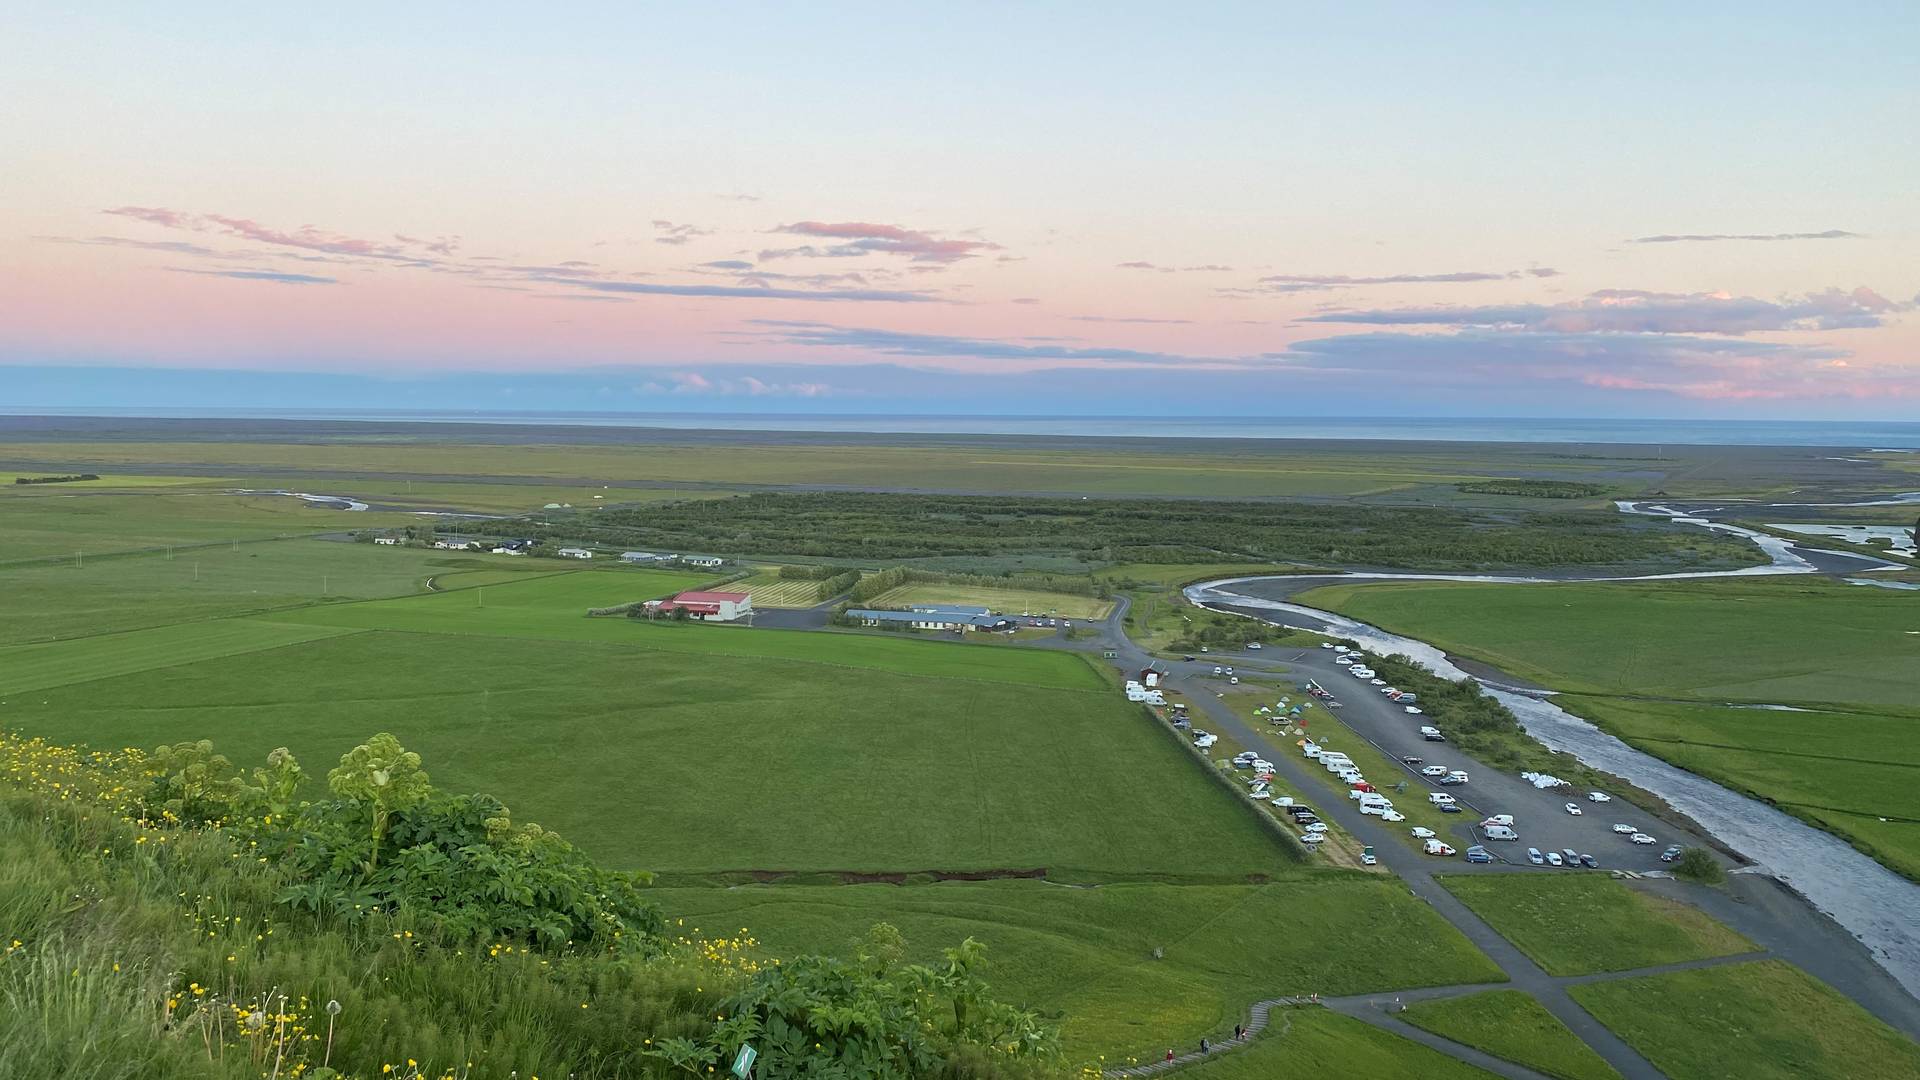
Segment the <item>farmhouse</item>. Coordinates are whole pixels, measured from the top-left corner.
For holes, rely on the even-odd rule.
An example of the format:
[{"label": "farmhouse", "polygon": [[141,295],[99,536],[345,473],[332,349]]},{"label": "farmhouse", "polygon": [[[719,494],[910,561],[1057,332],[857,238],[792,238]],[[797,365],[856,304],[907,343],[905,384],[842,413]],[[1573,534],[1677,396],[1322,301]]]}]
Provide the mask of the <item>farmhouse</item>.
[{"label": "farmhouse", "polygon": [[665,600],[650,600],[644,605],[648,610],[670,615],[677,610],[685,610],[690,617],[708,621],[731,621],[752,615],[751,599],[747,593],[729,592],[687,591]]},{"label": "farmhouse", "polygon": [[576,547],[560,548],[555,554],[559,557],[578,559],[591,559],[594,555],[590,550]]},{"label": "farmhouse", "polygon": [[387,536],[374,537],[373,542],[378,545],[390,546],[399,544],[399,538]]},{"label": "farmhouse", "polygon": [[993,630],[1003,629],[1010,625],[1007,619],[991,614],[988,608],[965,605],[944,606],[932,605],[918,605],[909,610],[849,609],[846,614],[868,626],[891,624],[904,625],[915,629],[948,631]]},{"label": "farmhouse", "polygon": [[635,565],[664,561],[671,557],[651,552],[629,551],[624,553],[619,557],[623,562]]},{"label": "farmhouse", "polygon": [[690,566],[706,568],[716,568],[721,566],[724,561],[721,557],[702,555],[680,555],[678,560]]}]

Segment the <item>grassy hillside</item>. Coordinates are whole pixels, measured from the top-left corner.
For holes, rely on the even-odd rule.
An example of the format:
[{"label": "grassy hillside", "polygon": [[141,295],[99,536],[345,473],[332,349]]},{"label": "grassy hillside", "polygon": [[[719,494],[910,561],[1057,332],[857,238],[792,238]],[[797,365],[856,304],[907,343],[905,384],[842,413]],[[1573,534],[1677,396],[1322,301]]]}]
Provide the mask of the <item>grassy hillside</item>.
[{"label": "grassy hillside", "polygon": [[1566,976],[1625,970],[1749,952],[1757,947],[1740,935],[1691,906],[1633,890],[1609,877],[1584,873],[1525,873],[1492,875],[1443,875],[1438,881],[1551,975]]}]

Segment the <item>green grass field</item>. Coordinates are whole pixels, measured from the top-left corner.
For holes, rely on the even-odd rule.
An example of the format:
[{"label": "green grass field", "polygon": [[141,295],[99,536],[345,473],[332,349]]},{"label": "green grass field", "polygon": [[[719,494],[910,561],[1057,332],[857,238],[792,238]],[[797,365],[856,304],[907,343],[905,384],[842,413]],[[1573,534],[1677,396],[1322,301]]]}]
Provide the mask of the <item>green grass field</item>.
[{"label": "green grass field", "polygon": [[795,886],[659,890],[662,902],[701,927],[748,928],[772,950],[844,951],[876,921],[891,922],[923,954],[971,934],[989,946],[988,978],[1001,998],[1064,1015],[1069,1042],[1089,1055],[1106,1054],[1110,1063],[1164,1049],[1166,1040],[1194,1041],[1232,1028],[1252,1000],[1284,994],[1341,994],[1412,985],[1443,985],[1498,980],[1498,970],[1426,907],[1390,881],[1359,874],[1296,872],[1267,885],[1188,885],[1116,884],[1094,889],[1066,889],[1038,882],[950,882],[920,885]]},{"label": "green grass field", "polygon": [[557,562],[399,547],[300,539],[241,543],[158,553],[0,567],[0,644],[113,632],[226,616],[251,614],[300,605],[421,593],[429,587],[448,589],[563,570]]},{"label": "green grass field", "polygon": [[1789,812],[1848,839],[1896,871],[1920,880],[1920,709],[1861,711],[1822,710],[1791,712],[1602,697],[1561,696],[1557,701],[1635,746],[1730,787],[1765,798]]},{"label": "green grass field", "polygon": [[[1066,878],[1127,874],[1227,881],[1285,869],[1289,859],[1243,807],[1195,774],[1178,747],[1115,694],[868,670],[852,681],[834,665],[567,641],[368,631],[40,690],[5,707],[8,726],[64,741],[121,747],[209,737],[236,761],[256,762],[278,744],[321,766],[377,730],[390,730],[429,760],[437,783],[452,790],[488,791],[615,865],[665,871],[778,870],[876,871],[1045,869]],[[1021,662],[1029,654],[969,649],[993,661]],[[317,631],[297,624],[271,624],[290,635]]]},{"label": "green grass field", "polygon": [[71,474],[63,470],[52,470],[32,472],[12,472],[0,470],[0,496],[27,496],[103,490],[139,489],[158,487],[207,487],[226,484],[231,482],[192,476],[142,475],[118,473],[99,474],[99,479],[48,484],[16,484],[17,479]]},{"label": "green grass field", "polygon": [[1096,689],[1109,684],[1076,655],[1013,650],[889,636],[754,629],[738,626],[657,623],[624,618],[584,618],[585,610],[685,590],[706,579],[668,571],[606,570],[554,575],[524,582],[442,594],[310,608],[273,615],[276,620],[312,625],[619,645],[704,656],[801,660],[852,668],[966,678],[1068,689]]},{"label": "green grass field", "polygon": [[[274,623],[250,619],[221,619],[42,643],[0,647],[0,694],[12,695],[238,655],[361,632],[351,629]],[[0,708],[0,723],[12,725],[13,711]],[[14,702],[15,711],[25,703]]]},{"label": "green grass field", "polygon": [[1638,892],[1610,878],[1593,874],[1543,873],[1491,875],[1444,875],[1438,879],[1448,890],[1551,975],[1568,976],[1617,971],[1754,951],[1754,944],[1691,906]]},{"label": "green grass field", "polygon": [[[1265,1034],[1247,1047],[1183,1069],[1178,1075],[1196,1080],[1324,1080],[1357,1076],[1369,1080],[1489,1080],[1494,1075],[1382,1029],[1323,1009],[1311,1008],[1274,1013],[1273,1030],[1291,1021],[1286,1034]],[[1175,1053],[1190,1051],[1193,1046],[1178,1046]]]},{"label": "green grass field", "polygon": [[1620,1074],[1533,997],[1520,991],[1500,990],[1415,1003],[1397,1015],[1401,1020],[1448,1039],[1563,1080],[1619,1080]]},{"label": "green grass field", "polygon": [[1810,577],[1768,577],[1676,582],[1527,585],[1436,583],[1331,586],[1306,592],[1299,600],[1425,640],[1559,689],[1600,694],[1669,695],[1704,699],[1792,703],[1855,702],[1882,705],[1920,705],[1920,606],[1904,591],[1861,588]]},{"label": "green grass field", "polygon": [[66,485],[27,488],[32,494],[8,494],[0,508],[0,565],[53,558],[94,557],[110,553],[301,535],[353,528],[388,527],[417,522],[412,516],[367,512],[351,513],[322,509],[285,496],[233,496],[215,490],[178,492],[162,487],[139,492],[89,494],[57,491]]},{"label": "green grass field", "polygon": [[1783,961],[1763,961],[1573,986],[1569,991],[1576,1001],[1674,1080],[1907,1080],[1920,1074],[1920,1047],[1833,990]]},{"label": "green grass field", "polygon": [[744,579],[728,583],[727,590],[748,593],[755,608],[808,608],[820,602],[818,591],[821,581],[780,578],[776,572],[762,572]]},{"label": "green grass field", "polygon": [[941,584],[913,584],[891,590],[874,599],[870,606],[882,608],[904,608],[917,604],[956,604],[985,606],[1000,614],[1057,615],[1063,619],[1094,620],[1102,618],[1111,611],[1113,602],[1092,597],[1014,588],[1009,589]]}]

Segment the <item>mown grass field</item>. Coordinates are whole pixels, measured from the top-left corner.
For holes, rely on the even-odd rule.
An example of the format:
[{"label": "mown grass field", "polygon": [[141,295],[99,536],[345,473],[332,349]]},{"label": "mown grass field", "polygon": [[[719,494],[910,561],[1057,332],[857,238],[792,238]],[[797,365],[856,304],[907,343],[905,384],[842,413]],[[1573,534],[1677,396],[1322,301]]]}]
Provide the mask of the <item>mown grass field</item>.
[{"label": "mown grass field", "polygon": [[727,590],[748,593],[755,608],[807,608],[822,601],[818,594],[821,581],[780,578],[777,572],[763,572],[741,580],[728,583]]},{"label": "mown grass field", "polygon": [[553,561],[316,540],[254,541],[182,550],[0,567],[0,644],[97,634],[280,609],[298,605],[416,594],[432,586],[438,590],[563,570]]},{"label": "mown grass field", "polygon": [[1608,697],[1561,696],[1559,703],[1642,749],[1727,786],[1769,800],[1790,813],[1844,837],[1900,873],[1920,880],[1920,709],[1861,711],[1818,710],[1790,712]]},{"label": "mown grass field", "polygon": [[[1328,1080],[1332,1078],[1361,1077],[1371,1080],[1490,1080],[1495,1075],[1359,1020],[1316,1008],[1274,1013],[1273,1028],[1292,1020],[1286,1035],[1266,1034],[1247,1047],[1183,1069],[1178,1075],[1203,1080]],[[1179,1046],[1175,1053],[1190,1051],[1192,1046]]]},{"label": "mown grass field", "polygon": [[1610,878],[1592,874],[1525,873],[1492,875],[1442,875],[1439,882],[1552,976],[1569,976],[1618,971],[1748,952],[1756,948],[1751,942],[1698,910],[1681,903],[1637,892]]},{"label": "mown grass field", "polygon": [[[350,629],[273,623],[249,619],[220,619],[50,642],[0,647],[0,695],[12,695],[157,669],[241,655],[303,642],[362,632]],[[0,707],[0,724],[12,724],[15,712],[25,702],[13,702],[13,711]]]},{"label": "mown grass field", "polygon": [[997,614],[1020,615],[1029,613],[1040,616],[1055,615],[1062,618],[1081,620],[1101,619],[1112,610],[1112,602],[1093,597],[1015,588],[1005,589],[964,585],[930,584],[913,584],[891,590],[874,599],[870,606],[882,608],[903,608],[918,604],[957,604],[986,606]]},{"label": "mown grass field", "polygon": [[1569,991],[1576,1001],[1674,1080],[1905,1080],[1920,1075],[1920,1047],[1830,988],[1783,961],[1762,961],[1573,986]]},{"label": "mown grass field", "polygon": [[795,886],[659,890],[666,908],[687,913],[689,924],[726,930],[748,927],[771,949],[845,951],[876,921],[890,922],[927,958],[942,944],[972,935],[989,946],[988,979],[1001,998],[1064,1015],[1069,1043],[1112,1064],[1232,1029],[1252,1000],[1284,994],[1342,994],[1413,985],[1440,985],[1499,980],[1499,972],[1458,933],[1392,881],[1359,874],[1294,872],[1266,885],[1190,885],[1114,884],[1095,889],[1065,889],[1039,882],[949,882],[917,885]]},{"label": "mown grass field", "polygon": [[1714,700],[1801,703],[1848,702],[1920,706],[1920,607],[1907,592],[1850,586],[1815,577],[1788,576],[1697,581],[1532,585],[1453,583],[1338,585],[1309,591],[1299,600],[1428,641],[1559,689],[1598,694],[1667,695]]},{"label": "mown grass field", "polygon": [[0,470],[0,496],[23,496],[82,492],[87,491],[189,486],[212,486],[222,481],[189,476],[142,475],[119,473],[98,474],[99,479],[71,481],[54,484],[18,484],[16,480],[59,475],[74,475],[66,470],[53,470],[26,472]]},{"label": "mown grass field", "polygon": [[850,668],[975,679],[1068,689],[1098,689],[1108,684],[1087,662],[1074,655],[1013,650],[889,636],[755,629],[738,626],[660,623],[617,617],[588,619],[584,611],[688,589],[708,579],[676,572],[609,570],[552,575],[535,580],[441,594],[309,608],[274,614],[275,620],[310,625],[617,645],[702,656],[801,660]]},{"label": "mown grass field", "polygon": [[[335,637],[38,691],[5,707],[10,726],[60,740],[118,747],[209,737],[236,761],[256,762],[278,744],[315,763],[329,762],[374,731],[390,730],[434,764],[435,783],[449,789],[487,791],[615,865],[664,871],[787,870],[875,871],[1045,869],[1066,879],[1126,873],[1227,881],[1284,869],[1289,859],[1243,808],[1196,774],[1177,748],[1116,694],[869,670],[852,679],[837,666],[758,657],[697,655],[620,645],[375,631]],[[990,660],[1018,661],[1026,654],[979,649]]]},{"label": "mown grass field", "polygon": [[140,492],[88,494],[56,491],[64,485],[23,489],[33,494],[9,493],[0,504],[0,565],[53,558],[93,557],[109,553],[303,535],[354,528],[393,527],[418,521],[410,516],[368,512],[352,513],[323,509],[286,496],[232,496],[215,490],[178,492],[162,487]]},{"label": "mown grass field", "polygon": [[1620,1074],[1532,996],[1519,991],[1499,990],[1415,1003],[1396,1015],[1401,1020],[1448,1039],[1563,1080],[1619,1080]]}]

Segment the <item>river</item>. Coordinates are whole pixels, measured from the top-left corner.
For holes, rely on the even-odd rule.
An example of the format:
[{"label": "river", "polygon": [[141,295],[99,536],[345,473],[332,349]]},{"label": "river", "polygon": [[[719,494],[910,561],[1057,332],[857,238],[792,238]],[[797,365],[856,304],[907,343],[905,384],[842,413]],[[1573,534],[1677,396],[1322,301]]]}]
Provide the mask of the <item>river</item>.
[{"label": "river", "polygon": [[[1551,695],[1525,691],[1499,682],[1497,677],[1476,679],[1490,694],[1509,708],[1535,739],[1662,798],[1730,848],[1793,889],[1862,942],[1882,966],[1911,993],[1920,998],[1920,885],[1897,875],[1838,838],[1760,802],[1634,748],[1551,701]],[[1255,594],[1261,583],[1275,583],[1286,596],[1305,583],[1363,580],[1435,580],[1534,583],[1565,579],[1475,575],[1409,574],[1346,574],[1315,577],[1261,577],[1224,579],[1187,587],[1188,600],[1272,613],[1268,621],[1334,633],[1370,652],[1408,658],[1453,681],[1475,678],[1435,645],[1392,633],[1333,612]],[[1650,580],[1816,572],[1818,568],[1780,538],[1706,520],[1685,518],[1663,507],[1642,508],[1628,503],[1622,511],[1658,514],[1751,538],[1773,560],[1768,566],[1735,570],[1581,580]],[[1881,562],[1852,553],[1815,552],[1869,564]]]}]

